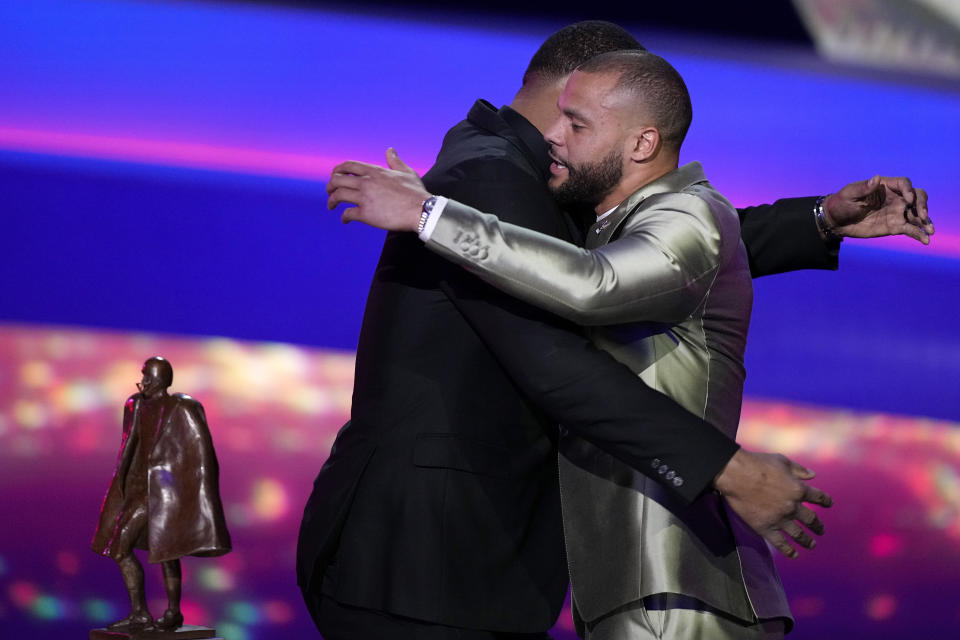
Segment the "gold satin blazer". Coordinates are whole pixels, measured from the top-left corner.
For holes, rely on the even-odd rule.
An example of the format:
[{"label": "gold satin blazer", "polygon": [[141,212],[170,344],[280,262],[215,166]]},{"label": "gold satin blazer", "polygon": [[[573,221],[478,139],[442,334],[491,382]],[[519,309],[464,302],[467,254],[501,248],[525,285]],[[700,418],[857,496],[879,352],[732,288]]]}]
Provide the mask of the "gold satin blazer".
[{"label": "gold satin blazer", "polygon": [[[589,230],[585,249],[499,220],[455,201],[448,201],[426,245],[511,295],[586,326],[594,342],[637,373],[643,381],[733,438],[738,426],[745,373],[743,360],[752,302],[752,284],[735,208],[707,182],[700,163],[689,163],[640,188]],[[746,526],[717,493],[710,493],[685,506],[660,484],[575,436],[565,434],[560,443],[560,483],[573,598],[579,617],[589,622],[625,604],[658,593],[686,594],[747,622],[780,616],[793,623],[782,587],[766,542]],[[684,471],[656,462],[647,472],[675,485],[682,484]]]}]

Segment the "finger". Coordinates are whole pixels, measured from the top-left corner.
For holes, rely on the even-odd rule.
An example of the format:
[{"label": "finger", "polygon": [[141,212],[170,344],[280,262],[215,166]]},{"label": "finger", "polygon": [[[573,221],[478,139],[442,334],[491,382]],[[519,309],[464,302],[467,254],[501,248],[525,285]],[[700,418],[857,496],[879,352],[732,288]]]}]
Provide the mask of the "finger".
[{"label": "finger", "polygon": [[[902,222],[897,228],[892,231],[895,233],[905,235],[918,241],[925,245],[929,244],[929,238],[928,234],[918,223],[910,222]],[[907,217],[906,212],[904,216],[905,220]]]},{"label": "finger", "polygon": [[356,189],[340,188],[329,195],[327,205],[328,209],[332,210],[343,203],[358,204],[362,195],[360,191]]},{"label": "finger", "polygon": [[820,506],[829,508],[833,503],[832,498],[824,492],[814,487],[805,484],[805,490],[802,501],[807,503],[820,505]]},{"label": "finger", "polygon": [[399,157],[395,149],[391,147],[387,149],[386,156],[387,164],[390,169],[397,170],[417,175],[415,171],[402,160]]},{"label": "finger", "polygon": [[797,550],[791,545],[789,543],[783,534],[778,530],[773,530],[765,534],[764,533],[764,538],[776,549],[782,554],[789,558],[796,558],[798,554]]},{"label": "finger", "polygon": [[325,188],[329,195],[339,188],[344,187],[352,189],[359,189],[364,178],[356,175],[341,173],[333,173]]},{"label": "finger", "polygon": [[916,199],[913,203],[907,203],[904,201],[903,217],[905,221],[918,226],[922,226],[921,214],[917,207]]},{"label": "finger", "polygon": [[788,464],[789,462],[791,472],[794,476],[803,480],[808,480],[812,479],[816,476],[815,472],[792,460],[787,458]]},{"label": "finger", "polygon": [[359,208],[353,207],[345,210],[341,216],[341,220],[344,225],[352,221],[358,220],[360,219],[359,212]]},{"label": "finger", "polygon": [[816,546],[816,542],[804,529],[794,522],[789,522],[783,526],[782,530],[801,546],[808,549],[812,549]]},{"label": "finger", "polygon": [[923,227],[924,231],[929,235],[933,235],[935,228],[929,216],[928,207],[928,194],[924,189],[918,188],[915,190],[916,198],[914,205],[920,223]]},{"label": "finger", "polygon": [[384,169],[378,165],[357,161],[346,161],[337,165],[333,170],[332,174],[352,174],[360,176],[370,175]]},{"label": "finger", "polygon": [[824,526],[815,512],[805,505],[801,505],[796,509],[795,518],[802,523],[816,535],[823,535],[825,530]]},{"label": "finger", "polygon": [[930,235],[927,231],[926,225],[920,222],[919,216],[915,213],[911,207],[904,207],[902,200],[898,208],[902,209],[902,213],[896,213],[897,208],[892,209],[885,206],[881,213],[884,217],[888,233],[891,235],[903,235],[913,239],[923,244],[930,244]]},{"label": "finger", "polygon": [[878,215],[886,228],[886,234],[893,235],[905,235],[925,245],[929,244],[929,234],[920,219],[918,214],[912,206],[906,204],[902,198],[898,196],[895,202],[890,204],[879,211]]}]

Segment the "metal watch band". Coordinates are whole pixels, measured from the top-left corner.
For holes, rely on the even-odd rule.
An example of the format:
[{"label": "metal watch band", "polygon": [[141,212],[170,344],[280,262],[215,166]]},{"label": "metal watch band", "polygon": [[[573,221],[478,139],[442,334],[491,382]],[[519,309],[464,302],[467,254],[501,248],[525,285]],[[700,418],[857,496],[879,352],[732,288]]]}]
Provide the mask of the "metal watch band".
[{"label": "metal watch band", "polygon": [[825,201],[828,196],[819,196],[816,201],[813,209],[816,225],[827,241],[842,242],[842,237],[835,232],[828,224],[826,220],[823,206]]},{"label": "metal watch band", "polygon": [[416,231],[418,234],[422,233],[425,226],[436,204],[438,197],[436,196],[431,196],[424,200],[421,206],[421,213]]}]

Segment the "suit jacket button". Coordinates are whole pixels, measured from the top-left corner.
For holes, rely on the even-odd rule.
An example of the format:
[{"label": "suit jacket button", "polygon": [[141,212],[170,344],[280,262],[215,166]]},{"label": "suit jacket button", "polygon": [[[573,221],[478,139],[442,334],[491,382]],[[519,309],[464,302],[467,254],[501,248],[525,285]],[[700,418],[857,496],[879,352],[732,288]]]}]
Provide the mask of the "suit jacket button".
[{"label": "suit jacket button", "polygon": [[658,472],[660,475],[664,475],[669,469],[670,468],[666,465],[662,465],[658,468]]},{"label": "suit jacket button", "polygon": [[655,469],[659,467],[662,463],[660,459],[656,458],[651,462],[651,467]]},{"label": "suit jacket button", "polygon": [[675,487],[679,487],[683,485],[684,481],[683,481],[682,477],[678,476],[674,478],[673,478],[672,482]]},{"label": "suit jacket button", "polygon": [[670,470],[665,474],[665,478],[668,480],[673,480],[676,476],[676,472],[672,470]]}]

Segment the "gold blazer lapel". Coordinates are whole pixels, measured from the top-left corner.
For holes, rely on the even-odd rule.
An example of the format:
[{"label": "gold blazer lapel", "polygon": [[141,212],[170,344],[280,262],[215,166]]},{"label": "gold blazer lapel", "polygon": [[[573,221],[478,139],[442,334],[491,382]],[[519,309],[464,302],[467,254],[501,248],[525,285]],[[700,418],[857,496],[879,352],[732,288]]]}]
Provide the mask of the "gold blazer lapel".
[{"label": "gold blazer lapel", "polygon": [[639,189],[618,205],[614,211],[591,227],[585,241],[586,248],[591,249],[608,244],[620,226],[636,209],[646,198],[662,193],[671,192],[678,192],[691,185],[706,180],[702,167],[699,162],[691,162],[670,172]]},{"label": "gold blazer lapel", "polygon": [[633,210],[636,203],[632,197],[620,204],[615,210],[605,217],[592,225],[585,240],[585,248],[590,249],[599,247],[608,243],[619,226],[629,215]]}]

